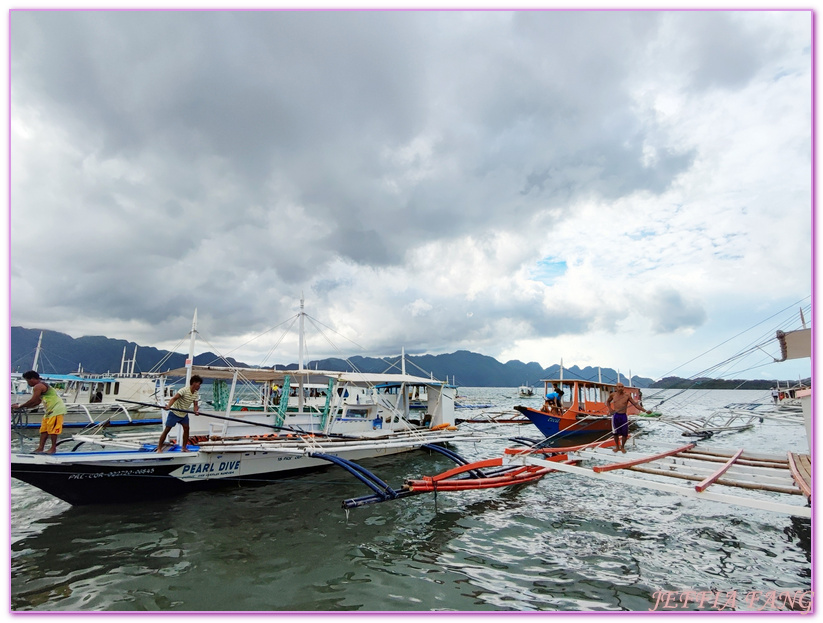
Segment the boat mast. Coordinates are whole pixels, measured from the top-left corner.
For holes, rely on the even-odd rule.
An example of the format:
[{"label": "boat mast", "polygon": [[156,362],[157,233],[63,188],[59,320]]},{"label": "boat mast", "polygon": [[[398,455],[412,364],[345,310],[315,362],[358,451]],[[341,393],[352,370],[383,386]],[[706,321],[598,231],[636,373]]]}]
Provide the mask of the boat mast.
[{"label": "boat mast", "polygon": [[297,390],[298,398],[298,413],[303,413],[304,401],[304,378],[302,373],[304,369],[304,318],[305,314],[304,309],[304,296],[301,291],[299,318],[299,343],[298,366],[298,386]]},{"label": "boat mast", "polygon": [[197,319],[197,309],[195,309],[192,324],[190,335],[190,340],[188,357],[185,364],[186,370],[186,384],[187,388],[190,384],[190,380],[192,375],[192,370],[193,362],[196,331]]},{"label": "boat mast", "polygon": [[36,349],[33,363],[32,370],[36,372],[38,371],[38,362],[41,351],[41,347],[43,335],[43,331],[41,331],[39,337]]},{"label": "boat mast", "polygon": [[299,371],[303,371],[304,367],[304,363],[303,359],[304,355],[304,301],[303,294],[301,293],[299,317],[299,362],[298,360]]}]

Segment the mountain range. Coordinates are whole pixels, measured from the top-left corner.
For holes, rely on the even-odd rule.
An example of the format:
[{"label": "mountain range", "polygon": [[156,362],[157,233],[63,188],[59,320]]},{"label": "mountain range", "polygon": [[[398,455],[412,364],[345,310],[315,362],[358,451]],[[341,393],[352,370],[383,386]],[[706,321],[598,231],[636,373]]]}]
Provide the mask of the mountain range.
[{"label": "mountain range", "polygon": [[[87,336],[76,338],[56,331],[44,330],[37,370],[42,373],[63,374],[79,371],[95,374],[115,373],[121,371],[121,362],[135,358],[134,372],[159,372],[184,367],[186,355],[101,336]],[[515,360],[502,363],[491,357],[464,350],[447,354],[406,356],[406,371],[411,374],[451,381],[461,387],[515,387],[527,385],[542,389],[541,379],[559,379],[561,367],[556,364],[545,368],[535,362],[525,363]],[[659,380],[633,375],[631,384],[639,388],[707,389],[768,389],[778,384],[777,380],[756,380],[667,377]],[[347,359],[335,358],[315,360],[307,363],[308,368],[337,371],[357,370],[370,373],[399,372],[399,355],[389,358],[354,356]],[[12,372],[23,372],[32,368],[41,330],[16,326],[10,328],[10,359]],[[617,381],[617,372],[611,368],[581,367],[563,367],[563,378],[573,378],[611,383]],[[194,365],[254,367],[231,358],[223,359],[210,351],[194,356]],[[298,369],[296,363],[273,366],[283,370]],[[784,380],[779,383],[785,387],[788,383]],[[805,383],[810,386],[811,380],[807,379]]]},{"label": "mountain range", "polygon": [[[79,371],[98,374],[119,372],[124,359],[135,358],[134,372],[157,372],[184,367],[186,355],[135,344],[129,341],[101,336],[86,336],[75,338],[63,333],[43,329],[42,343],[37,368],[42,373],[64,374]],[[451,381],[462,387],[516,387],[522,385],[541,386],[540,379],[559,378],[561,366],[555,365],[545,368],[535,362],[525,363],[515,360],[502,363],[491,357],[468,351],[462,350],[450,354],[406,356],[406,369],[408,373]],[[32,368],[41,330],[15,326],[10,329],[10,359],[12,372],[23,372]],[[355,369],[364,372],[399,372],[398,366],[388,369],[400,359],[398,355],[390,359],[356,356],[346,359],[333,358],[310,361],[306,364],[309,368],[345,371]],[[607,368],[598,369],[593,367],[563,366],[563,377],[614,382],[617,378],[617,371]],[[245,363],[229,358],[228,363],[213,353],[208,352],[195,355],[194,365],[233,365],[248,367]],[[654,379],[633,375],[632,382],[636,387],[650,387]],[[297,363],[274,366],[279,369],[297,369]]]}]

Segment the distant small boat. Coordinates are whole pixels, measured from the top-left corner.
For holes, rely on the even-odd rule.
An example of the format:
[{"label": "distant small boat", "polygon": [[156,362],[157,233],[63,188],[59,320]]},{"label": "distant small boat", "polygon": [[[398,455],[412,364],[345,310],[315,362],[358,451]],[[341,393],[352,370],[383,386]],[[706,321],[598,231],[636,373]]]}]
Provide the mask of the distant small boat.
[{"label": "distant small boat", "polygon": [[534,395],[534,390],[531,386],[525,385],[521,385],[518,389],[518,393],[520,398],[533,397]]}]

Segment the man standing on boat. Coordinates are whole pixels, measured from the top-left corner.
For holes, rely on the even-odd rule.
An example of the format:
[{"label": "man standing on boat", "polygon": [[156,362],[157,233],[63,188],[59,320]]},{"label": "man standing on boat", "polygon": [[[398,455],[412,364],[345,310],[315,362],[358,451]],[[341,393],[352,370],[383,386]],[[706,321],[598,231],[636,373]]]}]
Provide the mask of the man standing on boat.
[{"label": "man standing on boat", "polygon": [[621,451],[626,454],[625,444],[628,437],[628,418],[627,413],[628,405],[631,404],[640,411],[651,413],[634,400],[630,393],[626,391],[625,387],[623,383],[618,382],[615,387],[615,391],[610,394],[605,403],[612,418],[612,430],[615,442],[614,452]]},{"label": "man standing on boat", "polygon": [[[179,423],[183,428],[183,437],[181,447],[184,452],[188,449],[189,431],[189,419],[187,411],[193,404],[193,413],[199,416],[199,390],[202,384],[202,378],[198,375],[192,375],[190,379],[190,386],[182,388],[172,397],[164,408],[169,411],[166,419],[165,426],[157,446],[157,452],[161,452],[166,438],[171,429]],[[177,409],[172,409],[173,404],[177,404]]]},{"label": "man standing on boat", "polygon": [[62,431],[63,423],[63,417],[66,413],[66,405],[56,391],[42,380],[37,372],[32,370],[26,372],[22,375],[32,389],[32,397],[23,404],[16,403],[11,405],[11,409],[25,409],[36,406],[42,402],[44,406],[44,414],[40,429],[40,438],[39,445],[35,452],[40,453],[44,452],[47,439],[51,439],[51,448],[47,453],[52,454],[56,453],[57,438]]}]

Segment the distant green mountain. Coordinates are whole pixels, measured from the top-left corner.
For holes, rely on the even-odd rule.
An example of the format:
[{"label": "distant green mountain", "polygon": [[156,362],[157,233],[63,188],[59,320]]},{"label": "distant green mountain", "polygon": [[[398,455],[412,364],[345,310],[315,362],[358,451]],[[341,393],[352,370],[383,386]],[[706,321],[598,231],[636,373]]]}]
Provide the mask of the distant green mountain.
[{"label": "distant green mountain", "polygon": [[[84,373],[112,373],[120,370],[125,347],[127,360],[132,358],[137,347],[135,372],[163,371],[183,367],[186,355],[137,345],[133,342],[99,336],[87,336],[76,338],[54,331],[44,330],[40,359],[38,368],[41,372],[60,373],[76,372],[81,365]],[[502,363],[489,356],[462,350],[450,354],[406,356],[406,371],[412,374],[450,380],[463,387],[516,387],[522,385],[531,385],[542,389],[541,379],[560,378],[560,365],[544,368],[536,362],[525,363],[515,360]],[[399,355],[392,358],[378,358],[354,356],[347,360],[335,358],[311,361],[306,367],[330,370],[358,370],[364,372],[399,372]],[[11,348],[10,359],[12,372],[24,372],[32,366],[40,333],[40,329],[27,329],[19,326],[10,328]],[[597,368],[572,366],[563,368],[563,377],[597,381],[599,377]],[[203,353],[195,356],[194,365],[227,365],[213,353]],[[615,382],[618,376],[614,369],[602,368],[599,374],[604,382]],[[649,387],[654,379],[633,376],[633,384],[639,387]],[[277,365],[277,369],[297,369],[297,363]],[[243,363],[229,359],[232,365],[247,366]]]},{"label": "distant green mountain", "polygon": [[[705,378],[687,379],[679,377],[667,377],[653,383],[650,387],[654,388],[669,389],[738,389],[755,390],[770,389],[776,386],[779,382],[781,386],[786,386],[788,381],[768,380],[720,379]],[[811,387],[811,378],[802,380],[807,387]],[[791,381],[792,385],[796,384],[796,381]]]},{"label": "distant green mountain", "polygon": [[[133,342],[99,336],[87,336],[75,338],[63,333],[43,329],[43,337],[38,367],[39,372],[59,374],[75,372],[80,368],[85,372],[94,374],[115,373],[120,371],[125,347],[127,360],[133,359],[136,346],[137,352],[134,372],[164,371],[185,366],[186,355],[138,345]],[[41,330],[10,327],[10,359],[12,372],[24,372],[32,368]],[[221,358],[207,351],[194,357],[194,365],[221,365]],[[230,358],[233,365],[245,365]],[[167,360],[158,369],[158,365],[168,355]]]}]

